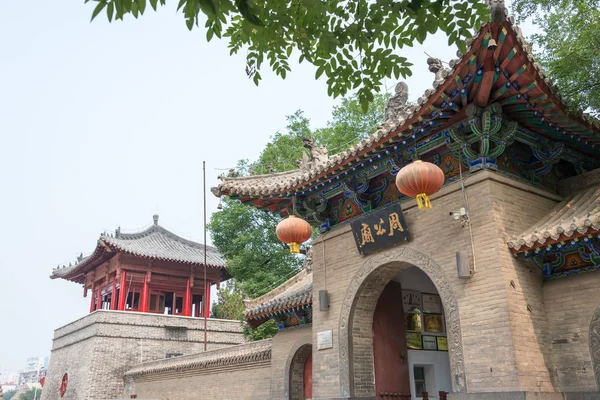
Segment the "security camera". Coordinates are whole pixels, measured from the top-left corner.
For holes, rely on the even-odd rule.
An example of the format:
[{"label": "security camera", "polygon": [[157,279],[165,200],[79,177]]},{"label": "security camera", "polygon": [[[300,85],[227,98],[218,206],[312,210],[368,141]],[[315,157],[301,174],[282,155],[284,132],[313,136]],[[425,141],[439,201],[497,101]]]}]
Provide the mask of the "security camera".
[{"label": "security camera", "polygon": [[451,211],[449,214],[449,215],[454,218],[452,219],[459,220],[467,215],[466,210],[464,207],[457,211]]}]

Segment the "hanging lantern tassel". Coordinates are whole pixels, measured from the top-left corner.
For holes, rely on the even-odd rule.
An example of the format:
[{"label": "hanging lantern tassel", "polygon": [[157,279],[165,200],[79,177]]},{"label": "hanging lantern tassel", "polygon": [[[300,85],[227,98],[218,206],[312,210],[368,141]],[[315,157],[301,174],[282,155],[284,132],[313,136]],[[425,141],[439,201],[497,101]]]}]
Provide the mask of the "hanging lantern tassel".
[{"label": "hanging lantern tassel", "polygon": [[419,209],[423,210],[424,209],[430,209],[432,208],[430,200],[427,194],[425,193],[419,193],[416,198],[417,204]]},{"label": "hanging lantern tassel", "polygon": [[423,210],[432,208],[429,197],[440,190],[444,182],[444,173],[439,167],[431,163],[417,160],[402,168],[398,173],[396,177],[396,185],[399,191],[403,194],[410,197],[415,198],[419,209]]},{"label": "hanging lantern tassel", "polygon": [[294,215],[290,215],[289,218],[283,220],[276,226],[276,234],[279,240],[289,245],[291,254],[298,254],[300,251],[300,244],[310,239],[312,235],[312,229],[309,223],[304,220],[305,219],[298,218]]}]

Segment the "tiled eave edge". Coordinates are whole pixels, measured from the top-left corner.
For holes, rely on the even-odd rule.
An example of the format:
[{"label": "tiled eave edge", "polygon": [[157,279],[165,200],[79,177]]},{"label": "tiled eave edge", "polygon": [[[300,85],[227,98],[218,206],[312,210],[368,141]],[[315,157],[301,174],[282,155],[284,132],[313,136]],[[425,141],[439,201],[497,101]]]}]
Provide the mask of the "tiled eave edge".
[{"label": "tiled eave edge", "polygon": [[[54,273],[62,269],[54,270],[50,276],[51,279],[57,279],[59,278],[79,283],[83,283],[77,278],[106,261],[114,256],[114,253],[119,252],[150,260],[155,260],[180,263],[181,264],[194,265],[202,267],[203,263],[192,262],[188,260],[183,260],[175,258],[150,256],[143,255],[138,253],[125,250],[118,246],[104,242],[103,240],[99,239],[96,248],[93,253],[82,262],[66,268],[64,273]],[[226,267],[207,263],[207,267],[225,271]],[[104,258],[104,254],[109,254],[109,257]]]},{"label": "tiled eave edge", "polygon": [[526,258],[531,255],[539,255],[546,251],[551,251],[555,245],[560,250],[561,248],[569,246],[576,246],[580,242],[587,243],[594,238],[599,236],[600,232],[600,227],[584,226],[580,228],[573,227],[575,230],[568,232],[562,232],[558,237],[554,236],[543,237],[533,242],[520,244],[512,242],[508,242],[507,244],[512,254],[516,257],[522,255]]},{"label": "tiled eave edge", "polygon": [[251,312],[244,313],[245,318],[249,321],[252,320],[256,321],[269,319],[274,317],[287,314],[293,311],[307,308],[312,307],[312,294],[311,299],[297,304],[291,305],[287,305],[279,308],[275,308],[270,310],[259,311],[255,313]]},{"label": "tiled eave edge", "polygon": [[151,374],[174,372],[197,369],[202,369],[243,364],[254,362],[267,361],[271,360],[271,350],[272,344],[271,339],[264,340],[221,349],[163,360],[159,360],[141,364],[125,373],[125,377],[134,377]]}]

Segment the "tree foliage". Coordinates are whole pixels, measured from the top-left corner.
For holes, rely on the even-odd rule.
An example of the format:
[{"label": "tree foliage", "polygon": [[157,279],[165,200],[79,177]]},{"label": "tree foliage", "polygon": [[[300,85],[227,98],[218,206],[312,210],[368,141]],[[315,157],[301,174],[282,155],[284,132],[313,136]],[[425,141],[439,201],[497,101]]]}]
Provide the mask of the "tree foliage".
[{"label": "tree foliage", "polygon": [[599,115],[600,111],[600,36],[598,32],[600,28],[600,0],[517,0],[514,7],[521,19],[532,17],[534,23],[541,27],[541,32],[532,36],[534,43],[538,45],[540,49],[536,55],[558,87],[561,94],[569,100],[570,104],[574,110],[584,110],[589,108],[593,114]]},{"label": "tree foliage", "polygon": [[[290,254],[289,249],[278,240],[275,234],[275,229],[281,218],[277,215],[264,212],[233,199],[222,197],[223,210],[214,213],[208,226],[214,244],[224,256],[227,262],[229,271],[236,283],[223,288],[218,295],[218,301],[213,307],[213,316],[220,318],[243,319],[243,298],[255,298],[273,289],[298,271],[303,261],[303,257]],[[277,132],[266,146],[256,162],[241,161],[238,169],[244,174],[248,174],[250,169],[257,173],[266,173],[270,164],[280,170],[291,169],[297,159],[301,158],[303,150],[302,137],[313,137],[318,144],[327,147],[330,152],[340,151],[373,133],[383,117],[387,95],[377,95],[373,105],[368,113],[363,113],[356,97],[343,99],[340,105],[334,108],[332,118],[324,128],[314,129],[310,128],[310,121],[300,110],[287,117],[288,124],[286,132]],[[270,321],[254,329],[245,328],[245,332],[249,338],[255,340],[273,336],[278,331],[274,321]]]},{"label": "tree foliage", "polygon": [[280,172],[296,168],[296,161],[301,158],[304,151],[302,138],[309,137],[314,139],[316,144],[327,148],[330,155],[344,150],[371,135],[384,118],[384,111],[389,95],[385,94],[378,94],[373,98],[373,103],[366,114],[362,109],[356,96],[349,97],[342,99],[341,104],[333,108],[332,118],[323,128],[311,129],[309,120],[300,109],[293,114],[287,116],[287,126],[286,132],[278,132],[273,135],[255,163],[242,162],[243,166],[259,174],[267,173],[270,166]]},{"label": "tree foliage", "polygon": [[3,400],[9,400],[13,399],[17,392],[15,391],[17,390],[9,390],[3,394]]},{"label": "tree foliage", "polygon": [[[284,78],[291,69],[288,63],[294,52],[300,62],[306,61],[316,67],[315,77],[326,76],[329,96],[344,96],[351,90],[357,90],[359,101],[364,110],[374,99],[374,93],[380,91],[383,79],[405,77],[411,74],[411,63],[397,52],[417,41],[423,43],[427,36],[440,30],[447,35],[449,45],[456,44],[463,51],[465,47],[464,39],[472,36],[472,28],[478,29],[481,23],[490,16],[485,0],[218,0],[179,0],[177,9],[182,11],[187,27],[191,30],[203,23],[208,42],[214,37],[227,39],[231,54],[246,51],[246,71],[256,84],[261,80],[260,69],[266,61],[277,75]],[[96,4],[92,14],[92,20],[104,11],[110,21],[123,18],[127,13],[137,18],[145,13],[148,2],[155,11],[159,5],[165,5],[166,0],[84,0]]]}]

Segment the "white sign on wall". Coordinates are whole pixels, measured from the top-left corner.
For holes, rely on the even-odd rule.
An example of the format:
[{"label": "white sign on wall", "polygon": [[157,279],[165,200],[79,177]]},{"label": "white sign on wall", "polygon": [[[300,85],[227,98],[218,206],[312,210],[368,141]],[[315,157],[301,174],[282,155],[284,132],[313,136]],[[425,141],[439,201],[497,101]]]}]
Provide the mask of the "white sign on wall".
[{"label": "white sign on wall", "polygon": [[322,331],[317,333],[317,346],[318,350],[328,349],[333,347],[333,337],[332,330],[327,330],[329,331]]}]

